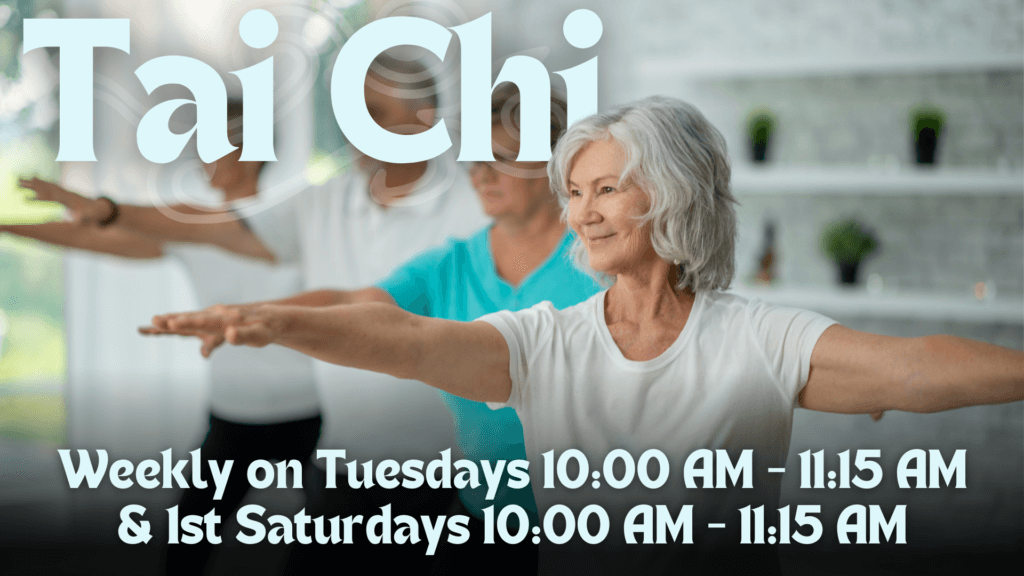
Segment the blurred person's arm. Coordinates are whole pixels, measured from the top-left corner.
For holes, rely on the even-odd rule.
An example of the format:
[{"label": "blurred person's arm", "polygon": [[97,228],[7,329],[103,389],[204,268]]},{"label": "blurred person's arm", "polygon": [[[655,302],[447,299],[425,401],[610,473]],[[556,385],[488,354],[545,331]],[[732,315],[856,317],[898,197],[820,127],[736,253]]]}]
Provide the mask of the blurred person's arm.
[{"label": "blurred person's arm", "polygon": [[[397,306],[395,301],[388,292],[376,287],[351,291],[333,290],[326,289],[300,293],[287,298],[271,301],[226,305],[220,304],[207,308],[204,312],[214,315],[245,315],[255,310],[269,306],[286,306],[312,308],[330,307],[339,305],[376,303]],[[225,341],[223,334],[200,331],[186,332],[176,331],[174,334],[196,336],[203,340],[202,355],[207,358]],[[140,332],[151,335],[166,334],[169,327],[165,316],[157,316],[152,319],[153,329],[140,328]]]},{"label": "blurred person's arm", "polygon": [[[181,205],[164,208],[113,203],[103,198],[90,198],[67,190],[53,183],[34,178],[19,181],[20,186],[35,191],[35,200],[57,202],[64,205],[73,221],[83,227],[96,227],[116,213],[116,221],[113,226],[129,233],[149,237],[158,242],[180,242],[212,245],[240,255],[271,261],[276,261],[275,255],[229,210],[212,211]],[[199,222],[183,222],[171,217],[166,212],[194,216],[206,216],[209,221]]]},{"label": "blurred person's arm", "polygon": [[204,344],[213,338],[233,344],[260,347],[275,344],[288,347],[325,362],[388,374],[403,379],[415,379],[460,397],[483,402],[506,402],[511,393],[510,352],[506,340],[496,328],[485,322],[461,322],[425,317],[407,312],[396,306],[369,303],[357,305],[314,308],[295,306],[265,305],[243,310],[220,310],[162,315],[154,318],[154,327],[139,329],[144,334],[177,334],[204,338]]},{"label": "blurred person's arm", "polygon": [[348,291],[325,289],[300,293],[290,297],[259,304],[271,304],[313,307],[318,307],[376,302],[381,303],[395,305],[395,300],[384,290],[374,287]]},{"label": "blurred person's arm", "polygon": [[396,305],[395,300],[385,291],[374,287],[348,291],[342,290],[324,289],[304,292],[280,299],[239,304],[219,304],[206,309],[223,313],[234,311],[241,312],[268,305],[298,306],[313,308],[352,304],[379,303]]},{"label": "blurred person's arm", "polygon": [[63,247],[100,253],[126,258],[151,259],[163,256],[163,250],[160,242],[150,237],[115,228],[100,228],[69,223],[45,223],[29,225],[1,225],[0,231]]}]

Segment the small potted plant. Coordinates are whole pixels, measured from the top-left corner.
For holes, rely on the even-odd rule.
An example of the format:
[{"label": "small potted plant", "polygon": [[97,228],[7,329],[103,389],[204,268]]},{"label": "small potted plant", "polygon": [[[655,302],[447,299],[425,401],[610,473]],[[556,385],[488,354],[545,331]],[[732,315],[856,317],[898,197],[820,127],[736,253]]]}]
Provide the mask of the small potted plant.
[{"label": "small potted plant", "polygon": [[876,238],[872,233],[864,228],[856,220],[844,220],[833,223],[825,229],[822,239],[823,251],[839,266],[839,275],[841,284],[852,285],[857,283],[857,273],[859,264],[877,249],[878,245]]},{"label": "small potted plant", "polygon": [[748,119],[748,131],[751,142],[754,162],[764,162],[766,158],[769,141],[775,125],[775,116],[768,110],[764,108],[760,108],[751,112]]},{"label": "small potted plant", "polygon": [[928,105],[922,105],[915,108],[911,113],[912,131],[915,144],[915,150],[917,163],[923,165],[933,165],[935,161],[935,156],[937,145],[945,120],[945,114],[941,109]]}]

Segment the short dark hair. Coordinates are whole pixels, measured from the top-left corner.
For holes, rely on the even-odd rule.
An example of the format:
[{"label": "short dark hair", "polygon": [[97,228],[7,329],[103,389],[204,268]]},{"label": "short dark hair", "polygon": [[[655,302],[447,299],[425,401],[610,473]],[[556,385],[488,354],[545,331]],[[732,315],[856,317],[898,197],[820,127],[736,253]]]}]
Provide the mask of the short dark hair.
[{"label": "short dark hair", "polygon": [[369,74],[377,77],[399,88],[398,98],[409,102],[414,106],[422,108],[430,108],[436,110],[439,102],[437,85],[433,73],[422,63],[417,60],[402,60],[382,53],[373,60],[369,68]]},{"label": "short dark hair", "polygon": [[[240,99],[228,99],[227,104],[227,122],[229,142],[234,146],[241,148],[244,140],[243,135],[243,101]],[[267,163],[264,161],[260,161],[259,173],[261,174]],[[276,144],[276,134],[274,138]]]},{"label": "short dark hair", "polygon": [[[511,134],[517,138],[520,131],[520,91],[514,83],[504,82],[495,88],[491,97],[491,105],[492,125],[504,125],[505,118],[509,118],[512,126],[506,126]],[[565,132],[567,128],[567,103],[565,98],[553,89],[551,94],[550,143],[553,150],[558,140]]]},{"label": "short dark hair", "polygon": [[242,140],[243,123],[242,119],[243,115],[243,102],[239,99],[228,99],[227,104],[227,116],[228,138],[232,145],[241,146],[243,139]]}]

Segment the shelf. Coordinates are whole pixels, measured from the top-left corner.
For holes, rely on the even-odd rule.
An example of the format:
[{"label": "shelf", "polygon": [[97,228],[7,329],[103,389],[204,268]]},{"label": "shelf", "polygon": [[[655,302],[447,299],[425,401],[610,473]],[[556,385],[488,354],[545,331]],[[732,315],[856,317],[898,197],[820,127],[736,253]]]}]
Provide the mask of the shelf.
[{"label": "shelf", "polygon": [[890,172],[868,167],[855,167],[843,166],[831,168],[801,168],[770,167],[760,168],[750,166],[739,168],[732,175],[732,190],[737,195],[760,194],[910,194],[935,195],[1011,195],[1024,193],[1024,173],[976,169],[930,168]]},{"label": "shelf", "polygon": [[1020,54],[987,53],[965,54],[958,53],[942,54],[933,53],[871,56],[857,55],[835,56],[819,53],[812,55],[802,55],[785,58],[759,59],[755,57],[742,59],[738,58],[654,59],[640,65],[640,76],[648,78],[681,76],[697,79],[761,78],[807,76],[836,76],[866,74],[895,74],[949,72],[1006,71],[1024,71],[1024,57]]},{"label": "shelf", "polygon": [[975,323],[1024,325],[1024,296],[998,298],[988,301],[979,301],[970,297],[908,292],[871,294],[865,288],[815,287],[769,287],[740,285],[729,291],[746,298],[756,297],[774,304],[808,309],[830,316],[968,322]]}]

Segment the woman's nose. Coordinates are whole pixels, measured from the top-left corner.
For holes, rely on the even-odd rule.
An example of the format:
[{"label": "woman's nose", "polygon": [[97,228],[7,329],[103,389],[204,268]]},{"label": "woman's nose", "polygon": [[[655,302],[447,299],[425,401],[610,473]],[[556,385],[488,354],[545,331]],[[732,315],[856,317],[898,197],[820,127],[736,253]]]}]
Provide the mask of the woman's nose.
[{"label": "woman's nose", "polygon": [[569,219],[581,225],[594,223],[600,221],[601,217],[593,203],[592,195],[584,192],[580,196],[576,197],[575,201],[570,203],[569,210]]},{"label": "woman's nose", "polygon": [[487,162],[472,162],[470,169],[470,176],[475,180],[482,183],[488,183],[494,180],[495,176],[495,172]]}]

